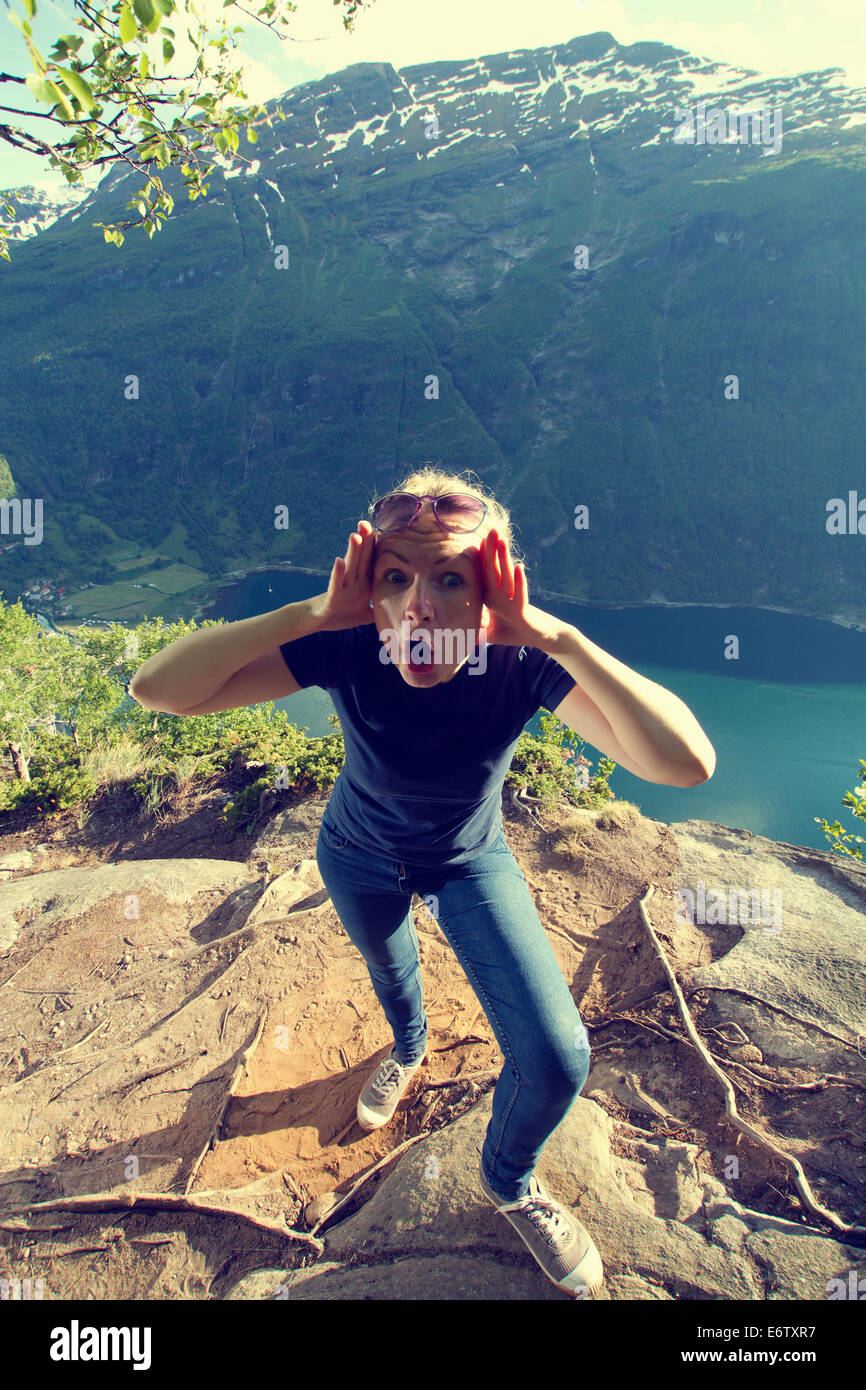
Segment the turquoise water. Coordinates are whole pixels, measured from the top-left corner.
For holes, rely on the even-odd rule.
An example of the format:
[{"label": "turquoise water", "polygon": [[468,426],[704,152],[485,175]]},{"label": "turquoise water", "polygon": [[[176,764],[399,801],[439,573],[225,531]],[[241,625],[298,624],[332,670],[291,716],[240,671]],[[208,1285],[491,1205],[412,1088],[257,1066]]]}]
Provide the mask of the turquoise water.
[{"label": "turquoise water", "polygon": [[[717,751],[717,769],[709,782],[687,789],[650,784],[618,767],[609,782],[618,799],[634,801],[647,816],[668,823],[694,818],[744,828],[772,839],[828,850],[831,844],[812,818],[838,819],[847,832],[866,836],[866,827],[840,801],[846,791],[856,789],[860,758],[866,759],[866,635],[828,622],[756,609],[691,607],[674,609],[650,607],[610,611],[539,599],[537,605],[573,624],[593,642],[642,675],[673,691],[692,711]],[[234,620],[255,615],[325,590],[326,577],[268,572],[249,576],[221,592],[204,617]],[[334,711],[329,695],[315,687],[275,703],[313,736],[332,732],[326,717]],[[739,640],[739,660],[725,660],[726,639],[733,633]],[[586,755],[595,761],[599,751],[587,744]],[[537,730],[538,716],[527,727]]]}]

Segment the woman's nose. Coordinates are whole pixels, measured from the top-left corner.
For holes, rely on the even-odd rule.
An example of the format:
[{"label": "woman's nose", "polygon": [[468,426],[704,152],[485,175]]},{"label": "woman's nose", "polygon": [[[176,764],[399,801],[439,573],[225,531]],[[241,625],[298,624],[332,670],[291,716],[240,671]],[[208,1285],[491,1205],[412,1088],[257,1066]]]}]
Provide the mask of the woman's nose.
[{"label": "woman's nose", "polygon": [[420,583],[413,586],[407,594],[404,612],[406,617],[410,621],[423,621],[435,617],[435,610],[432,601],[425,588]]}]

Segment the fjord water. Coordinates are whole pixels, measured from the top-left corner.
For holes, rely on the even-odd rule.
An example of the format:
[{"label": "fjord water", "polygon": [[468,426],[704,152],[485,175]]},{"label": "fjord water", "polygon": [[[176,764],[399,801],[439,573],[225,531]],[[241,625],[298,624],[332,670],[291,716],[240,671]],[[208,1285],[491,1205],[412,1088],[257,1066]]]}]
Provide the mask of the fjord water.
[{"label": "fjord water", "polygon": [[[866,835],[866,828],[840,800],[846,791],[858,788],[859,759],[866,758],[866,634],[830,622],[759,609],[661,606],[607,610],[530,597],[538,606],[570,623],[618,660],[678,695],[695,715],[717,752],[716,772],[709,781],[688,789],[651,784],[618,767],[609,782],[618,799],[635,802],[646,816],[668,823],[694,818],[744,828],[772,839],[827,850],[831,844],[812,817],[839,820],[846,832]],[[255,615],[324,591],[328,577],[282,572],[256,573],[221,591],[203,617],[232,621]],[[327,717],[335,711],[327,693],[314,686],[275,703],[312,736],[332,733]],[[725,660],[726,640],[732,634],[739,638],[739,660]],[[595,764],[599,752],[588,744],[584,752]],[[538,715],[526,727],[538,730]]]}]

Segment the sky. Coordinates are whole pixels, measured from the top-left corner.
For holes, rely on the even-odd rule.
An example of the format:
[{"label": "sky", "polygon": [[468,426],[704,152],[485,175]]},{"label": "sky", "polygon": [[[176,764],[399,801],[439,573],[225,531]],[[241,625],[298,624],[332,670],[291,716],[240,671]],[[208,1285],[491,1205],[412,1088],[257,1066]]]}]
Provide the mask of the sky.
[{"label": "sky", "polygon": [[[579,35],[605,30],[622,45],[644,40],[662,41],[694,54],[777,75],[840,67],[851,86],[866,86],[865,0],[768,0],[725,0],[717,5],[695,4],[695,0],[490,0],[366,0],[349,35],[343,27],[344,8],[330,0],[299,0],[282,39],[239,9],[224,11],[222,0],[195,0],[197,12],[212,23],[223,12],[243,27],[233,61],[244,70],[247,101],[267,101],[296,86],[358,62],[388,61],[396,68],[437,60],[477,58],[481,55],[563,43]],[[0,188],[11,189],[30,183],[62,196],[69,187],[44,159],[16,150],[0,139]],[[89,52],[89,35],[76,26],[72,0],[38,0],[32,37],[45,59],[58,33],[81,33]],[[3,71],[22,76],[34,70],[22,34],[10,22],[7,5],[22,18],[22,0],[6,0],[0,16]],[[161,63],[161,43],[151,42],[148,52],[158,59],[157,72],[178,75],[192,71],[191,48],[181,36],[190,23],[174,20],[177,53],[168,68]],[[18,117],[2,111],[0,119],[56,144],[62,128],[43,119]],[[0,105],[46,112],[20,84],[0,83]],[[93,186],[105,172],[104,166],[87,181]],[[244,10],[254,13],[260,0],[249,0]]]}]

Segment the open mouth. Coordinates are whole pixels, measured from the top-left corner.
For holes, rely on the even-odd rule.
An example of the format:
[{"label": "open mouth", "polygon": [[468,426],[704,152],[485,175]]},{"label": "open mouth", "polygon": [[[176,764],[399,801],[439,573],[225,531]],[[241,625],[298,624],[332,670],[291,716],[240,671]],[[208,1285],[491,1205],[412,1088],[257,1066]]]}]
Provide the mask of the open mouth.
[{"label": "open mouth", "polygon": [[412,640],[408,652],[408,669],[414,673],[429,673],[434,667],[433,652],[429,634],[425,633]]}]

